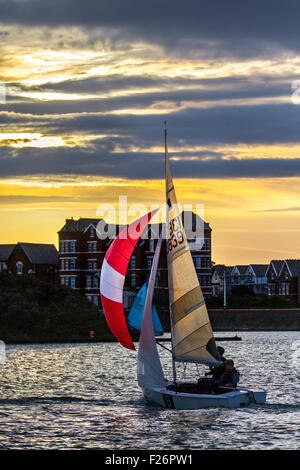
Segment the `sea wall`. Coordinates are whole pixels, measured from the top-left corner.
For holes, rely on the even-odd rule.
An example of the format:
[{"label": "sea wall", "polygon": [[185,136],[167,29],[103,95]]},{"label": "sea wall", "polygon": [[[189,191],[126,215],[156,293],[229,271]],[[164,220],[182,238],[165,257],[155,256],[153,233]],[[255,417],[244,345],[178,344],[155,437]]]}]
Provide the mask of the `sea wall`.
[{"label": "sea wall", "polygon": [[262,331],[277,331],[300,330],[300,309],[234,309],[225,311],[216,309],[217,310],[209,310],[209,314],[213,330],[216,331],[232,331],[237,330],[241,331],[245,330]]},{"label": "sea wall", "polygon": [[[229,309],[225,311],[222,309],[209,309],[209,314],[213,330],[216,331],[252,331],[290,331],[288,330],[300,331],[300,309]],[[159,316],[166,331],[170,330],[170,325],[167,311],[159,312]]]}]

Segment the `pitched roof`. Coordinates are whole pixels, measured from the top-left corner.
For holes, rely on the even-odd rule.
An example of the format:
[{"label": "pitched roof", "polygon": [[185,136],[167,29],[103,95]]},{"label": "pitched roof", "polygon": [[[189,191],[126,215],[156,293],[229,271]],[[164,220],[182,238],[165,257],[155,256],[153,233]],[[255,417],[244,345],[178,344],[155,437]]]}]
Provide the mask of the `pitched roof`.
[{"label": "pitched roof", "polygon": [[238,272],[239,270],[240,275],[246,274],[245,273],[248,267],[248,265],[237,265],[233,267],[232,270],[235,268],[237,268]]},{"label": "pitched roof", "polygon": [[227,277],[230,273],[232,269],[232,266],[218,265],[216,265],[212,267],[213,272],[215,272],[216,271],[219,276],[222,277],[224,274],[224,270]]},{"label": "pitched roof", "polygon": [[17,244],[21,247],[31,263],[34,264],[45,264],[58,265],[58,253],[54,245],[50,244],[23,243]]},{"label": "pitched roof", "polygon": [[275,271],[276,275],[279,275],[280,272],[284,262],[284,260],[272,260],[270,263],[268,268],[267,268],[268,270],[271,264],[272,266]]},{"label": "pitched roof", "polygon": [[292,277],[300,277],[300,260],[294,259],[290,259],[292,260],[285,260],[286,265],[287,265]]},{"label": "pitched roof", "polygon": [[6,245],[0,245],[0,261],[6,262],[16,245],[14,244],[8,244]]},{"label": "pitched roof", "polygon": [[88,226],[92,225],[96,228],[97,225],[100,220],[104,220],[101,218],[79,218],[78,220],[74,220],[73,218],[69,219],[66,219],[65,224],[62,228],[58,233],[63,232],[84,232],[88,227]]},{"label": "pitched roof", "polygon": [[261,277],[265,276],[267,269],[269,265],[267,264],[250,264],[250,265],[254,272],[257,277]]}]

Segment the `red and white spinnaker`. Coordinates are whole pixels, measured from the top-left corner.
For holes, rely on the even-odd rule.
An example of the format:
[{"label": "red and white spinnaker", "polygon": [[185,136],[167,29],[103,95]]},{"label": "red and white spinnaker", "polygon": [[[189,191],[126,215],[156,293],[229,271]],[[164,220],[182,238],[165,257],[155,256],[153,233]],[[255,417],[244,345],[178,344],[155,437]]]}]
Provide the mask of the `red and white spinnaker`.
[{"label": "red and white spinnaker", "polygon": [[114,335],[123,346],[129,349],[135,350],[135,348],[127,326],[123,308],[123,290],[127,268],[133,251],[142,233],[147,225],[158,210],[158,208],[138,219],[122,230],[113,242],[107,252],[103,261],[100,280],[100,292],[103,309],[109,327]]}]

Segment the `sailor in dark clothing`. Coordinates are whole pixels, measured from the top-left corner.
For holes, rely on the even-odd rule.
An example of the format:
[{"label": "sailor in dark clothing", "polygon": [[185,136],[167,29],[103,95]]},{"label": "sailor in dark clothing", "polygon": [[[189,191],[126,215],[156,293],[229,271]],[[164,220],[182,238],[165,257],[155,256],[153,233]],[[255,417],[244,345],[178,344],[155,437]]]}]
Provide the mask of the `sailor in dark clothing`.
[{"label": "sailor in dark clothing", "polygon": [[223,363],[223,364],[218,366],[210,367],[210,371],[205,374],[206,376],[211,375],[212,375],[212,378],[218,381],[225,371],[225,369],[224,364],[226,360],[223,355],[225,351],[223,347],[219,346],[217,347],[220,359]]},{"label": "sailor in dark clothing", "polygon": [[229,359],[230,360],[225,360],[224,365],[225,370],[224,372],[217,382],[218,385],[221,386],[236,388],[240,375],[239,370],[235,369],[233,360]]}]

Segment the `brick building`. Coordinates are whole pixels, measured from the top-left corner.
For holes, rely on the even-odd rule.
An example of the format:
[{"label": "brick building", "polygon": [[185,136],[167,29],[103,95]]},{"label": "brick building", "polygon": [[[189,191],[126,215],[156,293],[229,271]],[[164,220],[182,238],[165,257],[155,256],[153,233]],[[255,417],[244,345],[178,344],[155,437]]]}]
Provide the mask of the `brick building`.
[{"label": "brick building", "polygon": [[272,260],[269,264],[268,268],[267,268],[266,272],[268,291],[268,295],[271,296],[277,295],[281,295],[281,283],[279,279],[279,275],[281,271],[284,261],[282,260]]},{"label": "brick building", "polygon": [[300,260],[294,259],[288,259],[283,262],[278,278],[279,284],[279,291],[278,295],[281,295],[300,302]]},{"label": "brick building", "polygon": [[0,245],[0,270],[5,270],[14,275],[31,274],[46,282],[55,283],[58,281],[57,271],[58,259],[58,253],[54,245],[48,244],[24,243],[19,242],[15,245]]},{"label": "brick building", "polygon": [[[100,271],[105,254],[112,241],[111,238],[100,239],[97,235],[97,225],[101,220],[105,231],[117,235],[123,227],[108,225],[101,219],[94,219],[81,218],[77,220],[67,219],[65,224],[59,232],[59,273],[60,283],[80,291],[96,304],[100,306],[99,287]],[[148,279],[150,272],[157,240],[157,233],[162,229],[162,225],[148,225],[149,238],[144,237],[139,240],[135,248],[129,264],[125,282],[124,308],[129,308],[134,297],[138,291]],[[185,231],[191,247],[191,252],[197,273],[204,295],[211,295],[211,229],[208,223],[204,223],[203,229],[204,239],[195,239],[196,214],[192,214],[192,229]],[[166,292],[168,286],[167,275],[166,242],[164,239],[162,250],[162,255],[159,261],[156,288]],[[186,212],[182,219],[187,218]]]}]

